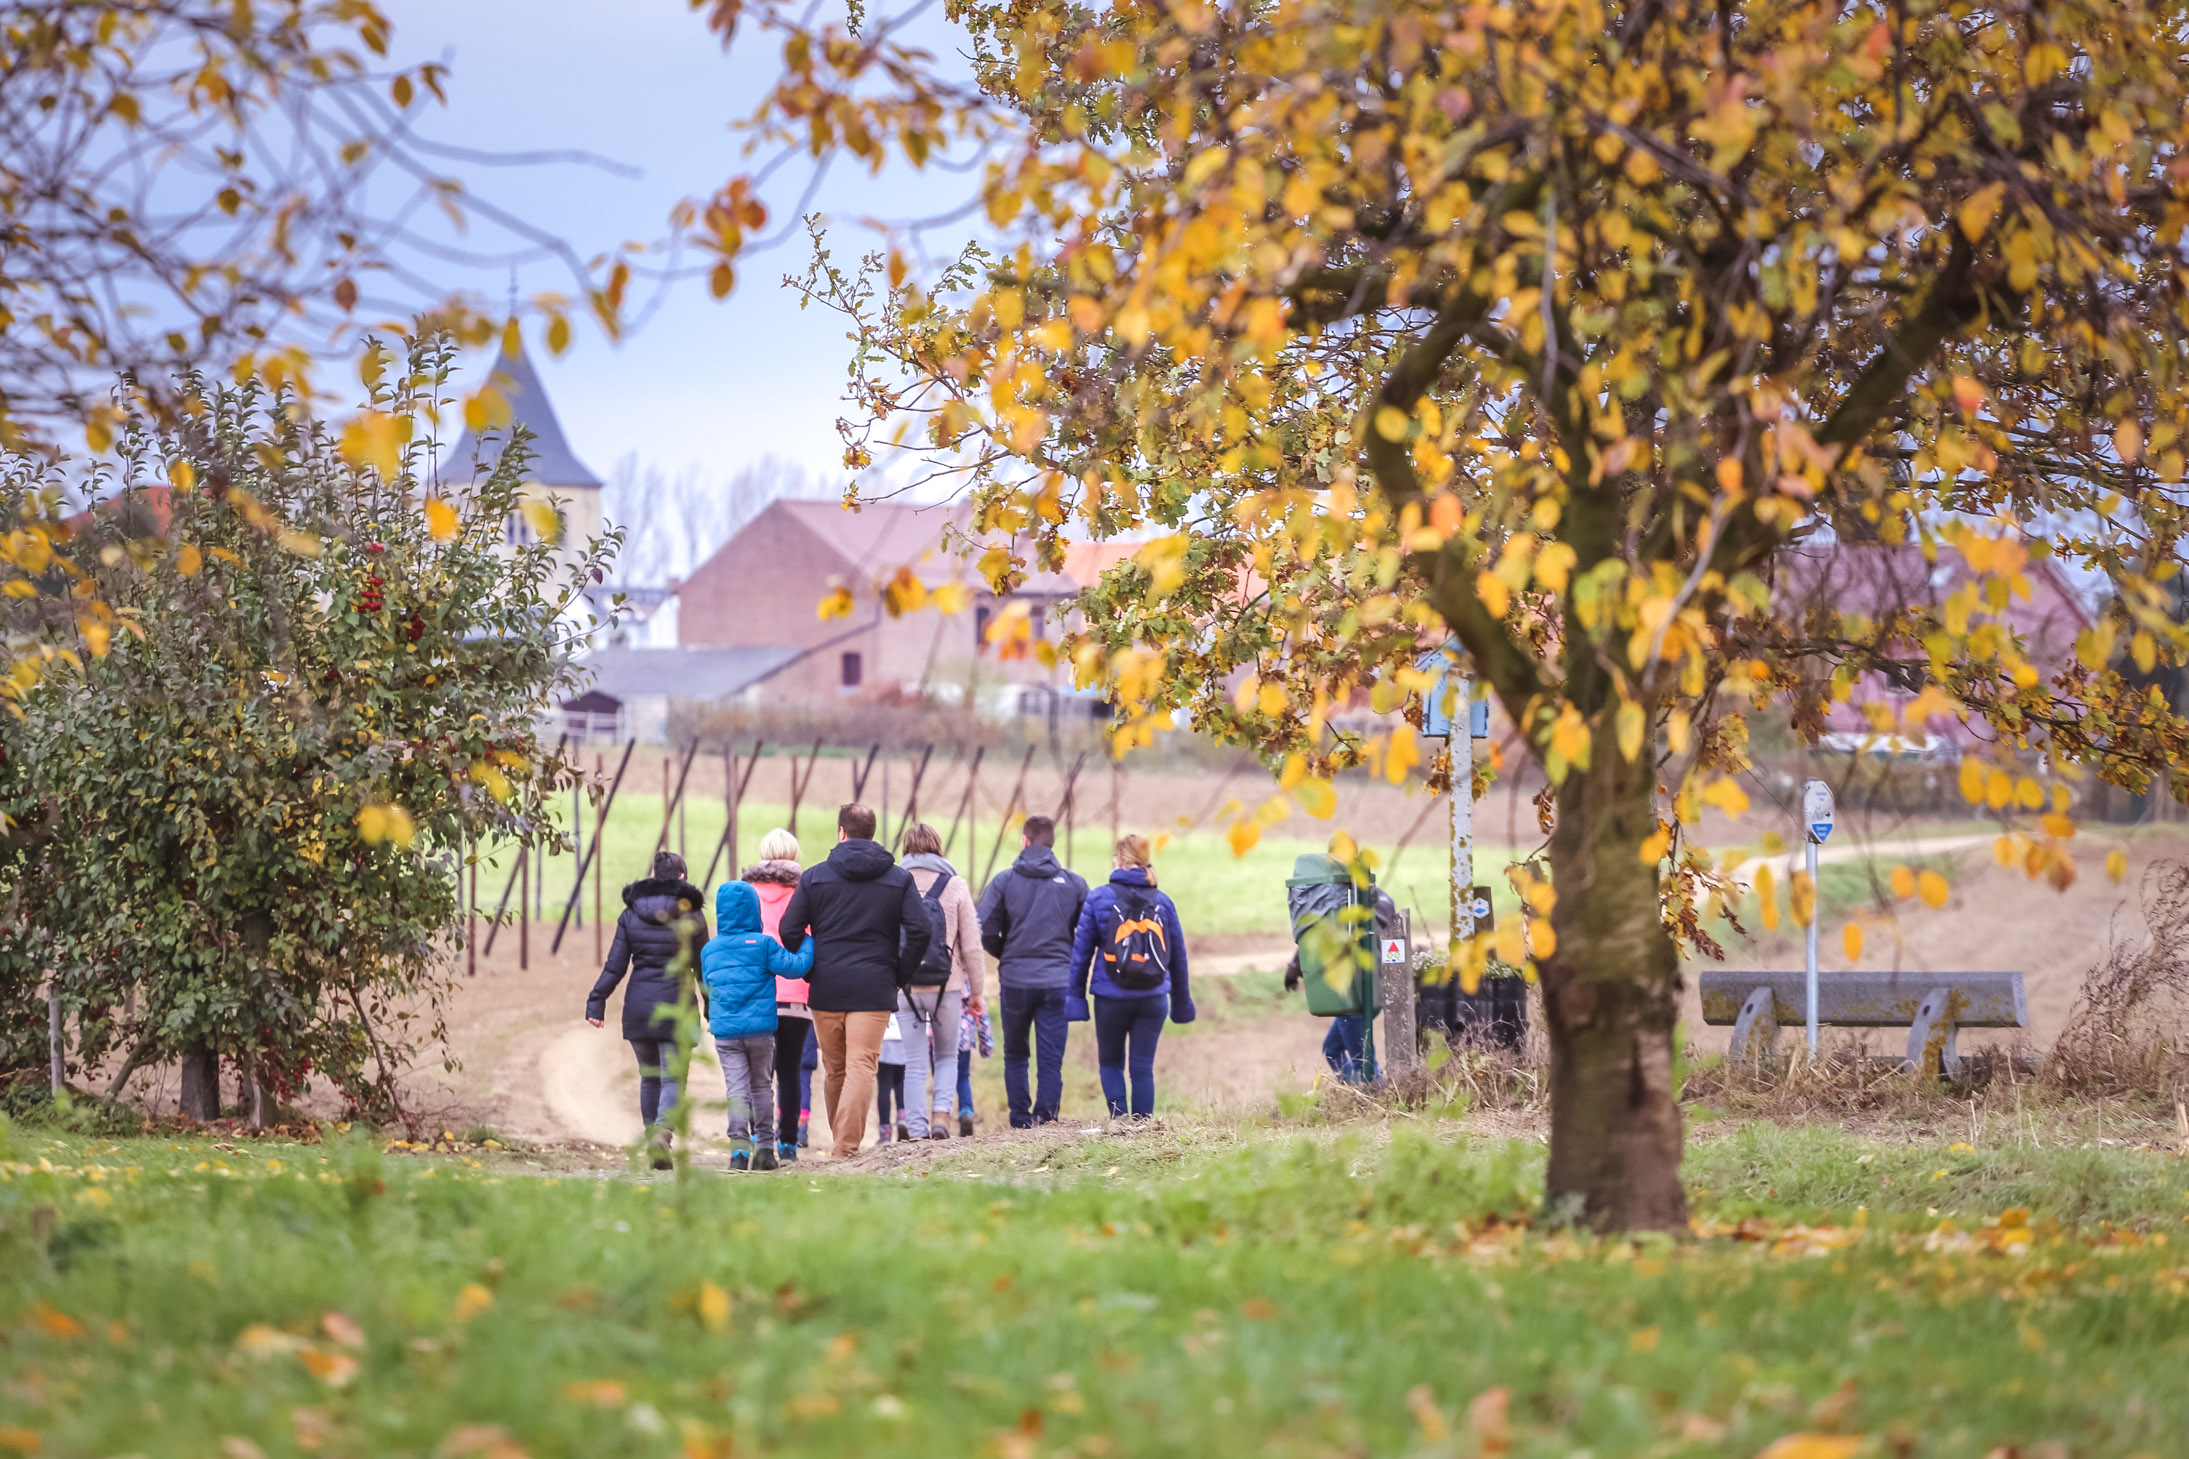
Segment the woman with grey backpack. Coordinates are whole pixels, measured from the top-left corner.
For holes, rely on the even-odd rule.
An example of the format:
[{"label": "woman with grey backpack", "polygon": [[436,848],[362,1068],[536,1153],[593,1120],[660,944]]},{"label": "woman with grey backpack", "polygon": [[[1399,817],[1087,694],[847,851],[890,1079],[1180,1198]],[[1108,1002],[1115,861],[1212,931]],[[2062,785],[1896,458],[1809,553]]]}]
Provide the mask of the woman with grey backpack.
[{"label": "woman with grey backpack", "polygon": [[917,822],[903,833],[900,865],[909,874],[929,916],[932,933],[928,951],[909,988],[900,990],[898,1016],[905,1056],[903,1123],[911,1139],[947,1139],[954,1111],[961,1013],[969,1010],[976,1018],[985,1011],[979,916],[971,890],[942,853],[941,838],[931,825]]}]

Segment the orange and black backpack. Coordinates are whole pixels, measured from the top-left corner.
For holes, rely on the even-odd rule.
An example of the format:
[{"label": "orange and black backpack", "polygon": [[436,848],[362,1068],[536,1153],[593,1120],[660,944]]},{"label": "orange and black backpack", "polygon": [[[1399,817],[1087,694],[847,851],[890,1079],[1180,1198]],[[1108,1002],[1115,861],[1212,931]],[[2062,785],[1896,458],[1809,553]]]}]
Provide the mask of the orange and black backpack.
[{"label": "orange and black backpack", "polygon": [[1170,951],[1156,891],[1133,888],[1119,888],[1113,907],[1104,920],[1101,954],[1109,981],[1124,992],[1151,992],[1161,988],[1169,977]]}]

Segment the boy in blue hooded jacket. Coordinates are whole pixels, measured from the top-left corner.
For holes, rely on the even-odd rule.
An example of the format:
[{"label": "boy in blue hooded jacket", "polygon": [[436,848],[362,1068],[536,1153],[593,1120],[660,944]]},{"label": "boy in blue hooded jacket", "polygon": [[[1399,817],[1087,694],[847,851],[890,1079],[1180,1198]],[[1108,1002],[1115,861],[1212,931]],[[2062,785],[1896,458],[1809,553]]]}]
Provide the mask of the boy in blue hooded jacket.
[{"label": "boy in blue hooded jacket", "polygon": [[[812,970],[814,948],[810,942],[794,954],[763,930],[759,897],[753,885],[737,880],[724,883],[717,891],[716,934],[704,944],[700,956],[701,977],[706,989],[709,1023],[723,1071],[729,1104],[728,1135],[733,1145],[731,1169],[776,1169],[774,1083],[777,977],[802,978]],[[752,1134],[761,1132],[756,1153]]]}]

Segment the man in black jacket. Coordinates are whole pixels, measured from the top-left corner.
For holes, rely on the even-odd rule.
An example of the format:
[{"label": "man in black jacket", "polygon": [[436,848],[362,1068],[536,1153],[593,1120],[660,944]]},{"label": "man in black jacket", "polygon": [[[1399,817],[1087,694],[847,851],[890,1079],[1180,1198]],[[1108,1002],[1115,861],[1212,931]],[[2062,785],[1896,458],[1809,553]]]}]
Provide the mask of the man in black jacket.
[{"label": "man in black jacket", "polygon": [[[587,999],[586,1018],[595,1028],[604,1024],[607,1000],[628,971],[631,980],[624,998],[621,1024],[624,1037],[632,1044],[640,1066],[640,1108],[649,1133],[665,1121],[680,1097],[671,1071],[677,1040],[669,1019],[679,996],[679,976],[671,970],[681,955],[695,959],[708,937],[702,893],[687,880],[686,862],[676,853],[661,851],[654,859],[651,876],[623,887],[624,912],[619,916],[604,969]],[[666,1161],[666,1135],[657,1137],[654,1156],[657,1166]]]},{"label": "man in black jacket", "polygon": [[[979,905],[984,948],[998,959],[1006,1092],[1011,1126],[1019,1129],[1056,1120],[1061,1099],[1063,1062],[1068,1031],[1066,1000],[1073,970],[1070,966],[1075,930],[1088,890],[1085,880],[1059,864],[1053,853],[1054,823],[1049,817],[1028,816],[1023,827],[1023,849],[1013,866],[990,883]],[[1038,1054],[1039,1089],[1029,1092],[1028,1061],[1031,1043]]]},{"label": "man in black jacket", "polygon": [[930,922],[912,878],[873,837],[877,818],[871,809],[853,802],[839,808],[839,842],[824,863],[806,869],[784,909],[778,936],[787,951],[798,952],[810,932],[816,944],[808,994],[824,1076],[825,1105],[836,1159],[855,1155],[864,1137],[867,1109],[873,1102],[880,1047],[900,990],[909,986],[931,939]]}]

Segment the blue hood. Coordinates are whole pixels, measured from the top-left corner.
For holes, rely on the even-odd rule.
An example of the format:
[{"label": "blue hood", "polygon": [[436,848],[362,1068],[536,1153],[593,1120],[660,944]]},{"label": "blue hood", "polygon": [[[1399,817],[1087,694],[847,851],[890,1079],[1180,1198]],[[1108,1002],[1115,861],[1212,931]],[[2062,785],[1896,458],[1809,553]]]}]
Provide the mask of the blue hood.
[{"label": "blue hood", "polygon": [[725,936],[758,932],[762,929],[761,910],[757,893],[752,885],[742,881],[725,881],[717,890],[716,927],[718,935]]},{"label": "blue hood", "polygon": [[1107,880],[1114,885],[1148,888],[1155,885],[1145,869],[1134,866],[1114,869]]}]

